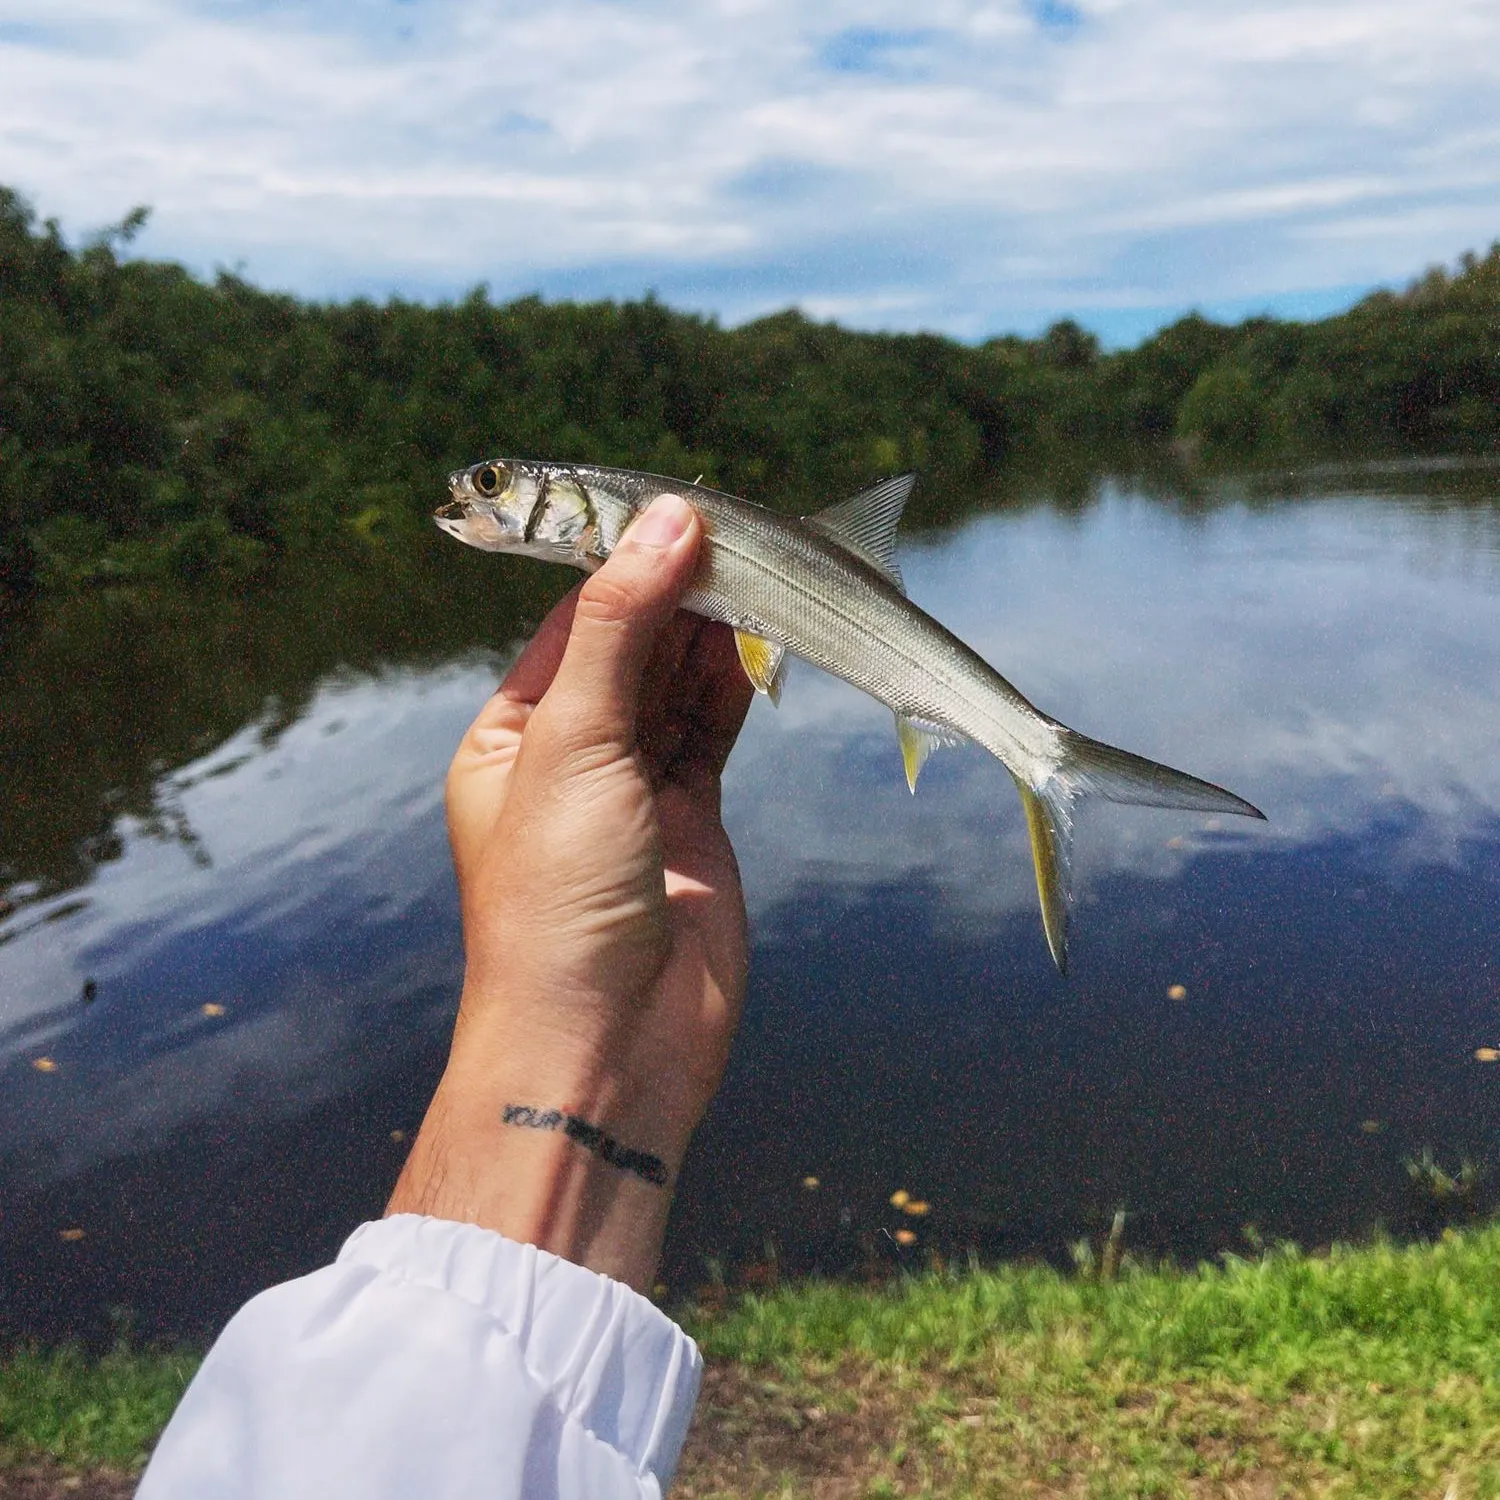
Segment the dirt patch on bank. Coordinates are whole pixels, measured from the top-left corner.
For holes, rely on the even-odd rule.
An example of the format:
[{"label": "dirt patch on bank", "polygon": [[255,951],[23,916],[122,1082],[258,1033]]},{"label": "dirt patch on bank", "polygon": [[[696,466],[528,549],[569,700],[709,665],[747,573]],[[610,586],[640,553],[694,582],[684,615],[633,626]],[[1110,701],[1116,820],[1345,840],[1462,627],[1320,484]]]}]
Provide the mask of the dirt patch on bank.
[{"label": "dirt patch on bank", "polygon": [[816,1386],[780,1380],[772,1373],[711,1364],[706,1370],[697,1411],[671,1493],[674,1500],[704,1500],[789,1492],[822,1500],[840,1500],[864,1494],[879,1477],[905,1484],[934,1478],[930,1463],[916,1459],[905,1441],[912,1416],[912,1392],[895,1389],[889,1380],[864,1382],[854,1375]]},{"label": "dirt patch on bank", "polygon": [[39,1462],[12,1467],[0,1467],[0,1500],[130,1500],[139,1481],[139,1475],[110,1470],[73,1471],[51,1462]]}]

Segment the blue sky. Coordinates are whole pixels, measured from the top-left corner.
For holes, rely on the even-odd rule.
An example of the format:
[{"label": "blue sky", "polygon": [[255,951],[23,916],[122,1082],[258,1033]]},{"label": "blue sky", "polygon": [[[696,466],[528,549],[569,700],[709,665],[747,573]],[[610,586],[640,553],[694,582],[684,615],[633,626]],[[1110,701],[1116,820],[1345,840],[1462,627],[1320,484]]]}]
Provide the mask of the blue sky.
[{"label": "blue sky", "polygon": [[778,0],[175,0],[6,0],[0,11],[0,175],[78,238],[144,202],[155,211],[139,250],[316,296],[452,297],[483,281],[495,296],[659,296],[735,323],[791,304],[856,327],[938,330],[972,339],[1076,316],[1113,343],[1133,341],[1191,306],[1231,318],[1262,310],[1315,317],[1500,237],[1500,8],[1490,0],[931,0],[926,6]]}]

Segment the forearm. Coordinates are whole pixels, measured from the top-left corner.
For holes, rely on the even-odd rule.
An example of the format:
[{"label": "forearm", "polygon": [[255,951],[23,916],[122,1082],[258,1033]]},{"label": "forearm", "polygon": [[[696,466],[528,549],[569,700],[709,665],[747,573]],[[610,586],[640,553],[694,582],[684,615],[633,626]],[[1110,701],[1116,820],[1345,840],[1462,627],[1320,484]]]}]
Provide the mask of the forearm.
[{"label": "forearm", "polygon": [[386,1212],[417,1213],[474,1224],[541,1248],[646,1292],[654,1281],[674,1185],[692,1125],[674,1104],[671,1078],[640,1076],[631,1066],[628,1045],[611,1056],[611,1038],[540,1036],[535,1027],[509,1034],[495,1005],[465,1006],[480,1011],[483,1021],[459,1027],[450,1059]]}]

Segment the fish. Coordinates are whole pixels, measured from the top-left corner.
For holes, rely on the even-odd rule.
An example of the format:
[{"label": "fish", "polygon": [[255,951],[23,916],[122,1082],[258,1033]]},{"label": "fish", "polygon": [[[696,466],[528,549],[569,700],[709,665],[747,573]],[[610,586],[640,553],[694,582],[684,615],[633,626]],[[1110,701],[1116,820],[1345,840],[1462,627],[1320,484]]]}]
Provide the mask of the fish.
[{"label": "fish", "polygon": [[732,627],[741,664],[756,690],[778,703],[789,657],[799,657],[856,686],[892,710],[907,782],[913,794],[923,765],[938,746],[976,742],[1003,763],[1015,783],[1025,813],[1045,938],[1058,971],[1067,973],[1074,804],[1090,795],[1121,803],[1265,818],[1258,808],[1228,789],[1091,738],[1046,715],[972,649],[908,598],[894,549],[899,521],[917,477],[911,472],[885,479],[822,511],[798,519],[704,485],[628,469],[496,457],[450,474],[448,501],[433,513],[438,527],[474,548],[553,561],[591,572],[606,560],[634,517],[664,492],[687,499],[701,519],[705,538],[682,608]]}]

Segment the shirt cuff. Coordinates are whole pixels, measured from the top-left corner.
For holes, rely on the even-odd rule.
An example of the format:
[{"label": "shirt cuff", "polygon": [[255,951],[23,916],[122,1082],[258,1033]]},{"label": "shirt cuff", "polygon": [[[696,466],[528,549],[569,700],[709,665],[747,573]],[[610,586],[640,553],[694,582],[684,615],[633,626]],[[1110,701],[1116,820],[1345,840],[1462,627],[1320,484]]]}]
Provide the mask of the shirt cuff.
[{"label": "shirt cuff", "polygon": [[407,1214],[364,1224],[344,1243],[337,1264],[372,1271],[385,1280],[431,1289],[462,1300],[494,1320],[498,1331],[517,1341],[524,1363],[564,1416],[619,1452],[638,1472],[651,1472],[664,1490],[669,1483],[687,1434],[701,1381],[702,1363],[696,1344],[654,1305],[626,1285],[550,1253],[474,1225]]}]

